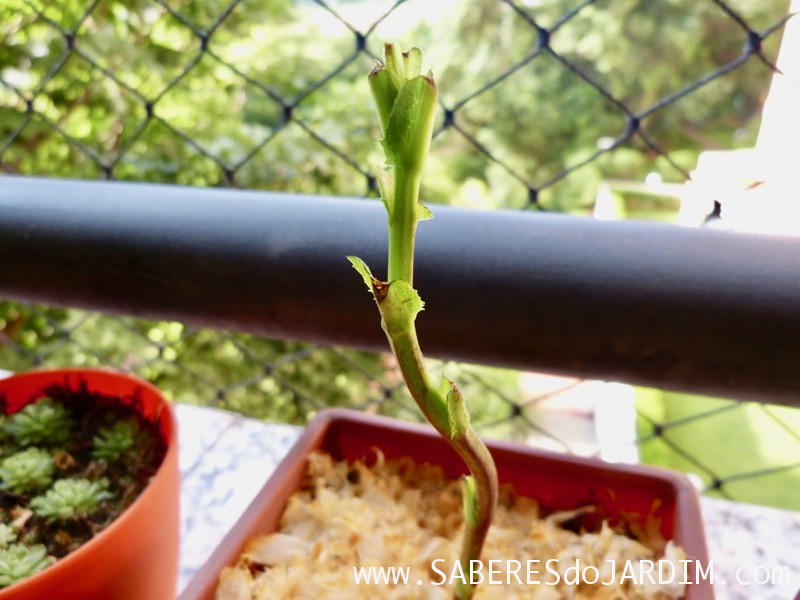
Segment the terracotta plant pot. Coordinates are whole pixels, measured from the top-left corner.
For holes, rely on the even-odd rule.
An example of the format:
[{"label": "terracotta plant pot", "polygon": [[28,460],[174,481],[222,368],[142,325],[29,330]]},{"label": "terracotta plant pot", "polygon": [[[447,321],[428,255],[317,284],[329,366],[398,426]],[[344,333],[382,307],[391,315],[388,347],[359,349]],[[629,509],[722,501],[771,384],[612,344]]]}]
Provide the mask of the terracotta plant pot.
[{"label": "terracotta plant pot", "polygon": [[[688,558],[707,565],[708,559],[697,494],[687,477],[680,473],[646,466],[616,465],[596,460],[548,452],[503,442],[486,442],[496,462],[501,483],[513,483],[521,494],[535,498],[544,509],[565,510],[591,504],[599,505],[605,517],[612,521],[649,515],[659,522],[661,535],[683,547]],[[275,531],[288,498],[299,488],[304,478],[307,453],[324,450],[337,459],[354,460],[369,455],[371,447],[379,447],[387,459],[409,456],[417,463],[430,462],[440,465],[448,476],[456,477],[466,472],[460,458],[432,428],[341,409],[321,411],[311,423],[242,516],[181,595],[179,600],[213,600],[221,568],[235,564],[247,540],[256,535]],[[714,599],[710,584],[687,585],[686,600]]]},{"label": "terracotta plant pot", "polygon": [[6,400],[6,414],[16,413],[50,386],[61,385],[76,389],[85,382],[90,391],[109,396],[136,397],[140,399],[142,416],[158,425],[168,448],[158,471],[138,498],[110,525],[87,543],[39,573],[0,591],[0,600],[171,600],[175,597],[178,567],[180,478],[178,464],[177,421],[170,405],[155,387],[137,378],[109,371],[82,369],[67,369],[24,373],[0,380],[0,395]]}]

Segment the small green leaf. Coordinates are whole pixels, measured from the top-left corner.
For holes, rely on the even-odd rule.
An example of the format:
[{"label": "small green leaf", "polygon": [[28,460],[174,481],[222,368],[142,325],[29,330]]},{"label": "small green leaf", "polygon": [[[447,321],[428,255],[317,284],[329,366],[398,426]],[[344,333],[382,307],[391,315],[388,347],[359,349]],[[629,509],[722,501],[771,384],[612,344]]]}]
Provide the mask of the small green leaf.
[{"label": "small green leaf", "polygon": [[377,109],[381,131],[384,133],[399,90],[399,84],[396,80],[384,66],[380,65],[373,69],[368,77],[368,81],[374,100]]},{"label": "small green leaf", "polygon": [[438,391],[442,398],[446,398],[450,392],[452,388],[452,381],[443,375],[441,379],[439,384]]},{"label": "small green leaf", "polygon": [[452,438],[465,436],[470,427],[470,419],[463,396],[455,384],[443,376],[442,388],[447,384],[450,387],[446,394],[447,406],[451,437]]},{"label": "small green leaf", "polygon": [[413,47],[402,54],[405,68],[405,79],[412,79],[422,74],[422,66],[423,54],[421,49],[417,47]]},{"label": "small green leaf", "polygon": [[416,217],[418,221],[425,220],[429,220],[435,218],[431,212],[425,205],[418,201],[417,206]]},{"label": "small green leaf", "polygon": [[402,54],[397,45],[387,42],[384,46],[384,58],[386,71],[392,78],[395,83],[397,88],[400,88],[405,78],[405,62]]},{"label": "small green leaf", "polygon": [[3,523],[0,526],[0,549],[6,549],[12,542],[16,541],[17,537],[17,533],[15,529],[10,525]]},{"label": "small green leaf", "polygon": [[462,496],[463,504],[463,512],[467,526],[474,529],[477,525],[478,521],[478,508],[476,486],[474,478],[471,475],[463,478]]},{"label": "small green leaf", "polygon": [[388,284],[388,289],[383,299],[379,299],[379,305],[385,330],[390,336],[409,331],[413,329],[413,324],[417,315],[424,307],[424,303],[414,288],[404,280],[396,280]]},{"label": "small green leaf", "polygon": [[353,256],[347,256],[348,261],[352,264],[353,268],[361,275],[370,292],[374,294],[373,282],[377,280],[373,277],[369,268],[360,258]]},{"label": "small green leaf", "polygon": [[437,93],[434,82],[422,75],[404,83],[399,91],[381,141],[386,155],[387,164],[408,169],[414,173],[421,173],[426,162],[432,134],[435,114]]},{"label": "small green leaf", "polygon": [[395,196],[395,183],[393,175],[389,170],[378,167],[376,171],[378,185],[381,194],[381,198],[386,208],[390,220],[392,219]]}]

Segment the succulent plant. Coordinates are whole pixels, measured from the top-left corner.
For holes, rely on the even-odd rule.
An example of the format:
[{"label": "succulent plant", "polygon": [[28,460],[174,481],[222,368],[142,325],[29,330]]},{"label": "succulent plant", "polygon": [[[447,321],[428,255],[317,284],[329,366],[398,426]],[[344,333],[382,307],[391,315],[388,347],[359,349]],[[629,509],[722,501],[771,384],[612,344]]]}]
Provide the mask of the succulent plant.
[{"label": "succulent plant", "polygon": [[93,443],[94,447],[92,453],[95,458],[105,460],[110,462],[119,459],[121,455],[134,446],[142,437],[142,431],[137,421],[131,420],[119,421],[108,427],[101,427],[97,436],[93,437]]},{"label": "succulent plant", "polygon": [[34,403],[28,404],[23,409],[7,418],[3,426],[3,430],[15,439],[18,444],[25,446],[38,444],[53,445],[62,444],[68,440],[72,423],[67,409],[61,404],[54,403],[50,397],[44,397]]},{"label": "succulent plant", "polygon": [[0,549],[0,587],[5,587],[30,576],[42,570],[55,562],[55,558],[47,555],[46,547],[40,544],[29,547],[19,544],[13,544],[6,548]]},{"label": "succulent plant", "polygon": [[13,542],[17,540],[17,534],[15,529],[11,526],[4,523],[0,525],[0,549],[6,549]]},{"label": "succulent plant", "polygon": [[48,452],[37,447],[33,447],[18,452],[0,461],[0,489],[6,489],[16,493],[23,493],[35,491],[45,488],[50,485],[55,468],[53,459]]},{"label": "succulent plant", "polygon": [[74,478],[66,478],[57,481],[46,493],[32,499],[30,505],[38,516],[49,520],[68,519],[81,512],[87,513],[96,509],[102,501],[111,498],[112,494],[108,491],[109,481],[105,477],[96,481]]}]

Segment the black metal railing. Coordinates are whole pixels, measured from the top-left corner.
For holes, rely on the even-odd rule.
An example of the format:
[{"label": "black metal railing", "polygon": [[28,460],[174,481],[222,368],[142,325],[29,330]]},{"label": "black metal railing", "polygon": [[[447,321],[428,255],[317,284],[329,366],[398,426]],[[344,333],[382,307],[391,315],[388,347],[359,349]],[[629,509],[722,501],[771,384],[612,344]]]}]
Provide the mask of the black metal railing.
[{"label": "black metal railing", "polygon": [[[420,334],[432,356],[505,367],[535,369],[729,397],[800,405],[800,385],[795,370],[800,361],[800,280],[795,276],[800,260],[800,240],[644,223],[602,222],[585,218],[504,211],[486,212],[432,206],[436,221],[419,229],[417,280],[429,306],[420,318]],[[0,254],[14,259],[0,264],[0,293],[5,297],[259,333],[276,337],[386,351],[387,345],[366,292],[345,258],[357,253],[379,269],[387,245],[382,205],[375,202],[143,184],[90,182],[4,177],[0,204]]]},{"label": "black metal railing", "polygon": [[[644,223],[606,222],[556,215],[472,211],[434,206],[435,226],[422,229],[418,245],[418,283],[431,307],[420,319],[421,338],[433,356],[696,392],[797,405],[800,320],[800,287],[793,276],[800,261],[800,240]],[[343,258],[351,251],[378,265],[386,244],[381,206],[373,202],[136,184],[4,178],[0,206],[0,254],[14,259],[0,263],[0,293],[3,297],[257,333],[315,343],[386,351],[371,301]],[[290,393],[293,410],[277,413],[294,420],[328,403],[279,374],[317,351],[318,346],[286,349],[267,358],[231,337],[232,361],[246,360],[256,370],[226,385],[203,373],[221,365],[215,360],[188,370],[170,344],[153,344],[158,350],[152,361],[169,364],[199,379],[222,400],[231,392],[252,386],[255,396],[265,381]],[[534,432],[540,426],[525,410],[525,402],[484,383],[480,373],[467,371],[469,380],[491,392],[498,407],[484,410],[483,423],[508,424]],[[670,444],[669,430],[737,409],[736,404],[705,410],[700,404],[690,417],[662,423],[641,412],[639,416],[649,429],[640,439]],[[386,379],[391,368],[360,362],[358,353],[340,349],[330,351],[346,372],[357,374],[363,388]],[[673,449],[709,478],[709,487],[723,491],[726,481],[737,482],[744,474],[720,475],[676,444]],[[400,384],[379,383],[356,405],[380,407],[402,392]],[[747,472],[747,477],[790,473],[798,467],[792,462]],[[773,410],[758,407],[795,442],[799,437]],[[74,329],[58,328],[61,336],[73,342]],[[132,364],[135,371],[151,364]]]}]

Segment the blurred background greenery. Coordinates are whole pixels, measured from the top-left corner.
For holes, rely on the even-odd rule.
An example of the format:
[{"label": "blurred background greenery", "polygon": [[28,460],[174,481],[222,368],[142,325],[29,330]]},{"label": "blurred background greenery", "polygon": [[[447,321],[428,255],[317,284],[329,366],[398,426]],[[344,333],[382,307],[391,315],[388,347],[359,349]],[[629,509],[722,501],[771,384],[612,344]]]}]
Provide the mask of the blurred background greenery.
[{"label": "blurred background greenery", "polygon": [[[375,196],[372,168],[381,160],[377,127],[365,78],[386,39],[423,47],[440,89],[442,103],[422,194],[425,201],[486,209],[543,209],[591,215],[600,186],[610,180],[684,182],[702,150],[753,146],[772,70],[757,57],[663,106],[659,102],[739,58],[748,41],[748,32],[724,7],[734,10],[753,30],[765,31],[787,15],[788,1],[622,0],[609,1],[535,0],[514,3],[495,0],[384,1],[222,0],[6,0],[0,7],[0,169],[11,174],[113,179],[347,196]],[[5,301],[0,303],[0,369],[19,370],[41,365],[111,365],[138,373],[160,385],[176,401],[218,406],[260,418],[301,423],[325,405],[343,405],[417,419],[389,356],[216,331]],[[800,484],[799,412],[649,390],[637,390],[642,460],[696,472],[712,494],[800,509],[800,500],[787,498],[786,486]],[[520,410],[520,373],[471,365],[436,363],[464,386],[477,420],[499,435],[524,438],[537,418],[537,410]],[[677,201],[634,191],[613,191],[618,216],[672,221],[677,216]],[[763,55],[774,58],[780,42],[780,28],[763,39]],[[643,114],[641,135],[625,136],[631,122],[626,114]],[[741,436],[738,443],[728,434],[733,426]]]}]

